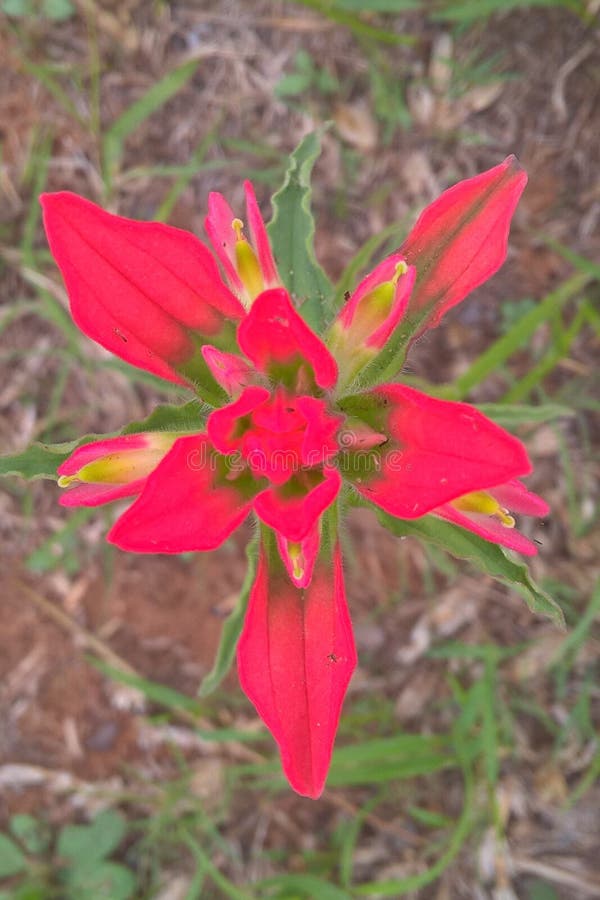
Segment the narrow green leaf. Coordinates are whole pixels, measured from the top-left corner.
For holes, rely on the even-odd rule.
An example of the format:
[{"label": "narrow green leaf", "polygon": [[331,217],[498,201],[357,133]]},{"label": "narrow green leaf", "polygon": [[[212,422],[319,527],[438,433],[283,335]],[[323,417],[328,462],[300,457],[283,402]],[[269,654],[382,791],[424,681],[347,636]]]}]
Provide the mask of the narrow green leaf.
[{"label": "narrow green leaf", "polygon": [[272,198],[273,217],[267,228],[280,274],[286,286],[294,298],[302,304],[301,313],[311,327],[321,330],[326,317],[326,308],[331,303],[332,287],[326,275],[316,259],[313,246],[315,227],[310,205],[312,192],[311,183],[311,172],[320,151],[323,128],[307,135],[289,157],[289,162],[283,185]]},{"label": "narrow green leaf", "polygon": [[474,823],[474,785],[472,776],[469,770],[465,770],[465,796],[463,809],[459,818],[450,832],[450,839],[446,849],[432,866],[418,873],[405,878],[365,883],[354,887],[353,892],[354,896],[399,897],[415,891],[435,881],[451,863],[459,853],[470,833]]},{"label": "narrow green leaf", "polygon": [[247,551],[248,567],[236,606],[223,625],[222,633],[213,668],[203,679],[198,690],[199,695],[203,697],[207,696],[217,688],[230,669],[232,664],[243,625],[250,592],[255,579],[258,559],[258,535],[248,544]]},{"label": "narrow green leaf", "polygon": [[588,634],[593,624],[597,620],[600,615],[600,582],[598,582],[596,589],[587,607],[578,619],[576,624],[573,629],[567,636],[554,655],[551,665],[555,666],[569,656],[575,657],[579,652],[583,644],[588,639]]},{"label": "narrow green leaf", "polygon": [[375,13],[386,13],[397,14],[404,11],[419,9],[421,5],[420,0],[337,0],[337,6],[342,9],[349,11],[360,13],[370,12]]},{"label": "narrow green leaf", "polygon": [[178,710],[182,709],[195,714],[199,713],[198,701],[169,687],[115,667],[95,657],[91,656],[87,658],[92,666],[113,680],[139,690],[149,701],[164,707],[169,710]]},{"label": "narrow green leaf", "polygon": [[578,271],[588,274],[596,281],[600,281],[600,265],[579,254],[552,238],[544,237],[545,242],[574,266]]},{"label": "narrow green leaf", "polygon": [[570,407],[553,403],[543,404],[536,406],[528,405],[497,403],[475,404],[479,410],[501,426],[510,429],[523,425],[531,425],[553,421],[557,419],[575,415],[575,411]]},{"label": "narrow green leaf", "polygon": [[[381,43],[396,45],[413,45],[416,41],[415,37],[403,33],[399,34],[390,29],[379,28],[363,21],[357,13],[348,11],[340,8],[329,0],[295,0],[300,4],[317,11],[326,17],[339,24],[347,27],[360,39],[367,39],[377,41]],[[399,0],[403,5],[406,0]]]},{"label": "narrow green leaf", "polygon": [[559,6],[568,7],[575,11],[583,11],[582,5],[575,0],[468,0],[462,3],[451,0],[446,0],[444,8],[433,14],[432,19],[468,25],[474,22],[484,21],[490,16],[496,13],[505,13],[514,9],[533,7],[544,7]]},{"label": "narrow green leaf", "polygon": [[448,552],[457,557],[466,559],[488,574],[511,587],[521,594],[532,612],[548,617],[561,628],[565,626],[563,613],[559,605],[534,582],[526,565],[512,561],[499,546],[486,540],[471,532],[432,516],[427,516],[413,520],[400,520],[379,509],[374,509],[377,517],[382,525],[398,536],[415,536],[444,548]]},{"label": "narrow green leaf", "polygon": [[456,760],[449,743],[438,736],[407,734],[392,737],[374,739],[336,749],[333,754],[332,763],[327,783],[329,787],[380,783],[423,775],[456,765]]},{"label": "narrow green leaf", "polygon": [[317,897],[321,900],[351,900],[351,894],[327,881],[313,875],[295,874],[286,874],[272,877],[259,882],[256,886],[261,892],[261,898],[294,898],[312,900]]},{"label": "narrow green leaf", "polygon": [[27,862],[25,857],[17,845],[6,836],[0,832],[0,878],[4,878],[9,877],[23,871],[27,868]]},{"label": "narrow green leaf", "polygon": [[187,83],[198,67],[199,61],[195,59],[185,63],[169,72],[117,118],[105,133],[102,144],[105,173],[108,180],[118,164],[123,153],[124,143],[128,136],[140,126],[148,117],[159,109]]}]

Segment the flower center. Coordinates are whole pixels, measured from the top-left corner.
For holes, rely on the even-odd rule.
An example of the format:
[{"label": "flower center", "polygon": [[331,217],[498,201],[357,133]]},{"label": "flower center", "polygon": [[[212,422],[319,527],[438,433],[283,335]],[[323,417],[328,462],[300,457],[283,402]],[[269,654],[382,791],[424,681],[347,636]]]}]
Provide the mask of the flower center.
[{"label": "flower center", "polygon": [[513,528],[515,525],[515,519],[510,515],[508,510],[500,506],[498,502],[492,495],[485,491],[478,491],[469,493],[450,502],[457,509],[464,512],[472,512],[490,516],[496,518],[505,528]]},{"label": "flower center", "polygon": [[247,240],[243,232],[244,224],[241,219],[235,218],[231,224],[236,236],[235,250],[236,266],[239,277],[247,291],[251,301],[264,290],[264,280],[258,259],[254,250]]},{"label": "flower center", "polygon": [[212,413],[208,423],[208,431],[214,445],[221,453],[238,452],[255,476],[268,478],[274,484],[281,485],[302,471],[323,465],[339,451],[336,437],[342,418],[329,412],[325,401],[309,396],[296,396],[280,386],[270,397],[264,388],[252,387],[245,389],[238,401]]}]

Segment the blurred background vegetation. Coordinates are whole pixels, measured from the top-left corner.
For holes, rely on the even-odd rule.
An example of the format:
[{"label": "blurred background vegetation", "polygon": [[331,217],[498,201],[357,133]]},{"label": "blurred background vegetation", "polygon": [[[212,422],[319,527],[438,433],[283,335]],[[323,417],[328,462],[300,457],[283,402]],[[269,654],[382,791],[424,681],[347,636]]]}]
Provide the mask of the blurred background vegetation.
[{"label": "blurred background vegetation", "polygon": [[420,210],[447,186],[517,153],[531,178],[513,225],[507,265],[417,344],[405,376],[442,396],[487,404],[527,442],[536,469],[528,484],[548,499],[553,516],[528,532],[541,544],[532,571],[564,608],[568,632],[531,614],[516,593],[411,538],[396,540],[357,510],[347,536],[348,592],[361,660],[344,711],[328,788],[317,803],[296,797],[283,783],[273,745],[231,676],[216,693],[197,699],[198,684],[211,668],[223,623],[234,606],[244,575],[243,533],[214,554],[176,558],[128,556],[103,543],[112,511],[62,511],[53,482],[6,481],[1,495],[0,772],[0,897],[27,900],[306,898],[408,897],[441,900],[583,900],[600,896],[597,844],[600,825],[599,553],[597,456],[599,403],[593,380],[598,361],[600,254],[600,56],[597,0],[206,0],[0,0],[0,450],[8,454],[36,441],[67,441],[85,432],[110,432],[146,415],[160,400],[182,400],[177,391],[111,357],[77,332],[42,233],[37,198],[41,190],[74,190],[126,216],[167,221],[201,235],[208,191],[219,190],[240,210],[243,178],[253,178],[267,219],[270,195],[281,183],[287,155],[304,133],[331,119],[314,175],[317,257],[345,291],[361,272],[399,244]]}]

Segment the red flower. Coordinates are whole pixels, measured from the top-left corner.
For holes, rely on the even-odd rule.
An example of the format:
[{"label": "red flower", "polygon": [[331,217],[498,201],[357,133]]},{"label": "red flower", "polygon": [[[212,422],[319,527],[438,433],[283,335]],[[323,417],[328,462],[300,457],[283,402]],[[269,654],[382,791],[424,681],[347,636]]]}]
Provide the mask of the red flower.
[{"label": "red flower", "polygon": [[89,336],[130,362],[178,383],[188,383],[213,407],[204,430],[186,434],[129,436],[80,447],[59,470],[61,485],[77,483],[64,502],[95,503],[140,493],[111,529],[108,539],[126,551],[172,553],[217,548],[252,511],[262,522],[259,568],[237,654],[241,684],[279,744],[285,773],[297,792],[316,798],[323,789],[343,699],[356,659],[345,596],[337,529],[337,499],[343,479],[365,499],[396,516],[409,519],[432,514],[474,531],[482,537],[530,554],[536,547],[512,529],[514,522],[507,509],[544,516],[548,507],[515,480],[531,470],[523,445],[468,404],[440,401],[399,383],[360,389],[360,380],[394,347],[427,321],[435,325],[443,313],[496,269],[504,256],[509,221],[525,177],[510,158],[496,169],[454,187],[426,210],[399,252],[389,257],[361,282],[323,340],[306,325],[280,282],[251,184],[245,185],[252,246],[243,235],[243,226],[220,194],[210,195],[207,230],[230,287],[222,281],[208,247],[190,235],[162,225],[134,222],[106,213],[88,201],[66,192],[42,197],[48,240],[67,283],[74,319]]}]

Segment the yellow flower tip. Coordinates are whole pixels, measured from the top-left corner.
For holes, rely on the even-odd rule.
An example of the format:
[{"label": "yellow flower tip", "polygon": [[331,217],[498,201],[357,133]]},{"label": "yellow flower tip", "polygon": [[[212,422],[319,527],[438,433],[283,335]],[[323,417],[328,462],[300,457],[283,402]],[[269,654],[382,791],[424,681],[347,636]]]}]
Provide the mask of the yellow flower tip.
[{"label": "yellow flower tip", "polygon": [[251,301],[264,290],[264,281],[260,264],[254,250],[242,234],[241,230],[242,224],[240,220],[234,220],[234,227],[236,222],[240,224],[240,229],[235,231],[238,238],[236,242],[235,249],[236,266],[239,277]]},{"label": "yellow flower tip", "polygon": [[299,543],[292,542],[288,542],[288,552],[290,560],[292,564],[293,574],[294,578],[301,579],[304,573],[304,563],[301,546]]},{"label": "yellow flower tip", "polygon": [[59,487],[64,488],[70,486],[73,482],[77,480],[77,476],[63,476],[58,477],[57,483]]},{"label": "yellow flower tip", "polygon": [[398,283],[399,279],[406,274],[408,270],[408,266],[406,262],[402,260],[403,261],[398,262],[395,268],[395,271],[391,281],[394,286]]},{"label": "yellow flower tip", "polygon": [[514,517],[510,515],[508,510],[502,508],[494,497],[486,491],[476,491],[462,496],[452,501],[452,505],[460,511],[477,513],[490,516],[498,519],[503,526],[507,528],[511,528],[515,527],[515,521]]},{"label": "yellow flower tip", "polygon": [[243,233],[244,225],[243,221],[238,218],[234,218],[231,224],[232,229],[235,233],[237,241],[245,241],[245,237]]}]

